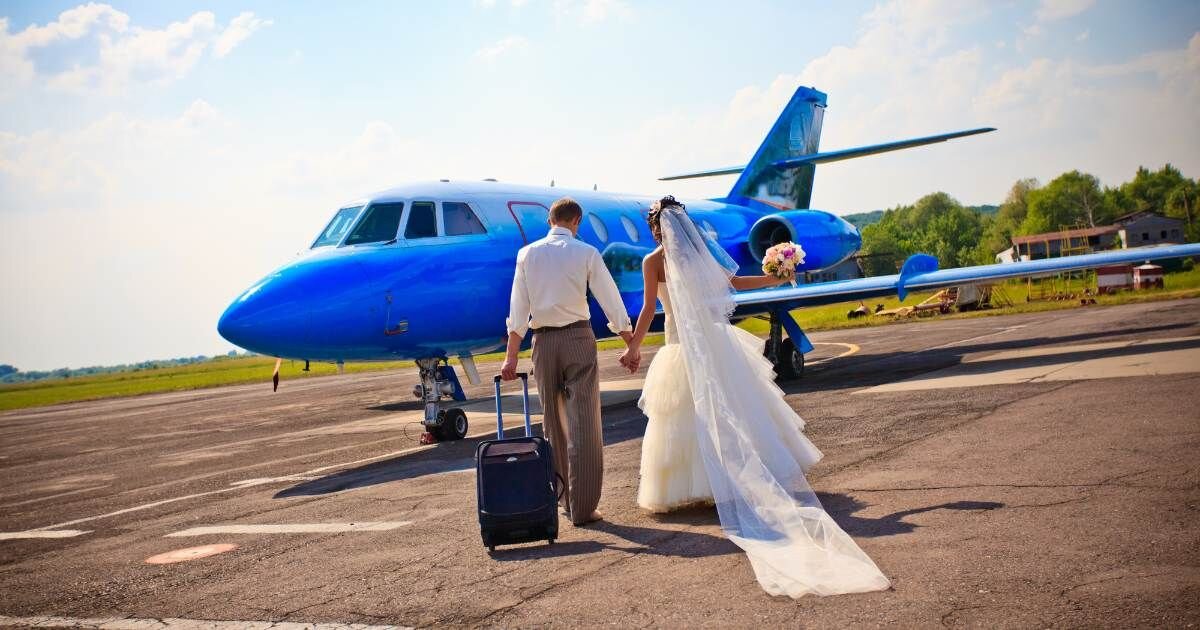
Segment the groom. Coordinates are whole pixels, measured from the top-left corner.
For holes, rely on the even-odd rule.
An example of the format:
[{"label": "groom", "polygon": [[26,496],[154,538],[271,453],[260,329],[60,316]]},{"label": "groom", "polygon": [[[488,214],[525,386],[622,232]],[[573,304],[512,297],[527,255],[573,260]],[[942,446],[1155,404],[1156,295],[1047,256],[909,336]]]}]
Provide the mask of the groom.
[{"label": "groom", "polygon": [[[601,519],[596,509],[601,495],[603,468],[603,454],[596,342],[589,320],[587,293],[589,288],[609,321],[608,327],[628,344],[631,339],[631,323],[615,283],[596,249],[576,239],[583,213],[578,202],[565,197],[552,204],[549,213],[550,230],[547,237],[529,244],[518,252],[507,323],[508,334],[507,351],[501,374],[504,381],[516,379],[517,355],[527,330],[533,328],[533,366],[544,414],[543,429],[553,448],[555,472],[567,482],[560,503],[576,526]],[[641,354],[629,348],[621,357],[622,366],[636,372]]]}]

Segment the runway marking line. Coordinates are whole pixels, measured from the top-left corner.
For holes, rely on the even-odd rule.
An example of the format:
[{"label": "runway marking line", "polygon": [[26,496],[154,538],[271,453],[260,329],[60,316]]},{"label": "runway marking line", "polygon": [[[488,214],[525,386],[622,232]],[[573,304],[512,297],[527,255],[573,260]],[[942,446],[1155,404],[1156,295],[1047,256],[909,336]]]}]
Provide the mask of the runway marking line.
[{"label": "runway marking line", "polygon": [[414,521],[393,521],[389,522],[318,523],[276,524],[233,524],[195,527],[167,534],[164,537],[185,537],[218,534],[292,534],[315,533],[372,532],[388,531],[412,524]]},{"label": "runway marking line", "polygon": [[835,356],[815,360],[806,364],[808,366],[814,366],[855,354],[861,351],[861,347],[857,344],[845,342],[812,342],[814,346],[821,345],[832,345],[845,346],[847,350]]},{"label": "runway marking line", "polygon": [[59,529],[57,530],[31,530],[19,532],[0,532],[0,540],[29,539],[43,539],[66,538],[79,536],[85,534],[90,533],[90,530],[69,530]]},{"label": "runway marking line", "polygon": [[[165,499],[97,515],[67,521],[29,530],[31,532],[41,532],[58,529],[153,508],[172,503],[245,489],[273,483],[292,482],[299,478],[310,477],[335,469],[340,469],[385,459],[399,457],[435,448],[435,444],[415,446],[370,457],[318,467],[305,471],[279,477],[249,479],[235,482],[228,487]],[[490,430],[467,435],[467,439],[489,436],[494,433]],[[641,384],[641,379],[624,379],[613,384],[635,382]]]},{"label": "runway marking line", "polygon": [[212,620],[173,618],[102,617],[90,618],[47,616],[12,617],[0,615],[0,626],[72,628],[100,628],[116,630],[156,630],[160,629],[183,630],[414,630],[408,626],[330,623],[284,622],[245,620]]}]

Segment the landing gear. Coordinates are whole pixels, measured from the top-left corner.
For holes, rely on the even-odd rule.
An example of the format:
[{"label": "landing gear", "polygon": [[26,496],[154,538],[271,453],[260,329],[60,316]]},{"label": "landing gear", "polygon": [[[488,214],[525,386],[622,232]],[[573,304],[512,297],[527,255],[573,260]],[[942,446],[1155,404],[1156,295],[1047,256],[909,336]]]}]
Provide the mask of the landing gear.
[{"label": "landing gear", "polygon": [[803,376],[805,367],[805,360],[803,352],[797,347],[791,338],[783,339],[783,325],[780,317],[773,312],[770,316],[770,333],[764,349],[764,356],[772,362],[777,377],[782,380],[792,380]]},{"label": "landing gear", "polygon": [[445,409],[440,413],[441,419],[440,424],[434,432],[439,439],[445,441],[461,440],[467,435],[468,425],[468,421],[465,412],[457,408]]},{"label": "landing gear", "polygon": [[429,358],[416,360],[420,373],[421,383],[414,387],[413,393],[416,397],[425,400],[425,410],[423,424],[426,431],[421,437],[421,444],[430,444],[439,441],[450,441],[461,440],[467,435],[468,421],[465,412],[457,408],[442,409],[440,403],[443,397],[450,397],[458,401],[465,401],[465,396],[453,369],[444,358]]}]

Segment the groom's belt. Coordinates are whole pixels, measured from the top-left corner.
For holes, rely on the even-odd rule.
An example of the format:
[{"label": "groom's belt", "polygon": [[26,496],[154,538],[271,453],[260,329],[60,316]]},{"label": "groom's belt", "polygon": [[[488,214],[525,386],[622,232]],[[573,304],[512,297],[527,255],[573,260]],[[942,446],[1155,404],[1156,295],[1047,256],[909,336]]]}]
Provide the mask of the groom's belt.
[{"label": "groom's belt", "polygon": [[561,326],[548,326],[533,328],[533,333],[538,334],[548,332],[581,328],[591,328],[590,320],[580,320],[575,322]]}]

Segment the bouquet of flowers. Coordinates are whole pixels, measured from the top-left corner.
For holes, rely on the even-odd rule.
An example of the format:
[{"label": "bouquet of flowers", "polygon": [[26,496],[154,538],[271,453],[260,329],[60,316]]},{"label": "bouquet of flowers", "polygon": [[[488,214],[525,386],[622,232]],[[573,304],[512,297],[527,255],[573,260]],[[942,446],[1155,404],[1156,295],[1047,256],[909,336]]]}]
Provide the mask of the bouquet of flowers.
[{"label": "bouquet of flowers", "polygon": [[765,274],[790,281],[793,287],[796,286],[796,267],[804,263],[805,253],[800,246],[790,242],[783,242],[773,246],[766,251],[762,263],[762,270]]}]

